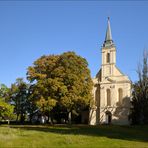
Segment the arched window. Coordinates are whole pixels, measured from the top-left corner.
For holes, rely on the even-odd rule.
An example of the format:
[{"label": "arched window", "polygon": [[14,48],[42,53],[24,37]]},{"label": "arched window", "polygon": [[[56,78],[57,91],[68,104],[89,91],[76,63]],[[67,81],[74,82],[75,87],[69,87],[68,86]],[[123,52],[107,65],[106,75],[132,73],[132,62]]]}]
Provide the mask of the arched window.
[{"label": "arched window", "polygon": [[107,89],[107,106],[110,106],[111,104],[111,94],[110,89]]},{"label": "arched window", "polygon": [[123,93],[123,91],[120,87],[118,90],[118,100],[120,104],[122,103]]},{"label": "arched window", "polygon": [[107,53],[106,60],[107,63],[110,63],[110,53]]}]

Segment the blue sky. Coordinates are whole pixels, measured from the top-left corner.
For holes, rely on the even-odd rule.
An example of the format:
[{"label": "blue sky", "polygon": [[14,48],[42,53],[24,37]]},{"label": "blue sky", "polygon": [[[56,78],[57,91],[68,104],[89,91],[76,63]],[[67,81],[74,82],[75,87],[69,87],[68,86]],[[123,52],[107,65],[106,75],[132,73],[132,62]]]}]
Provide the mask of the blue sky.
[{"label": "blue sky", "polygon": [[143,50],[148,48],[148,2],[144,1],[119,1],[121,2],[113,1],[54,1],[20,1],[0,1],[0,83],[5,83],[8,87],[12,83],[19,77],[26,78],[27,67],[31,65],[38,58],[43,55],[54,54],[59,54],[68,51],[73,51],[87,59],[92,77],[97,73],[101,65],[101,49],[105,36],[107,24],[107,17],[110,16],[112,36],[117,49],[117,65],[123,73],[128,75],[132,81],[137,81],[137,76],[136,71],[138,62],[142,59]]}]

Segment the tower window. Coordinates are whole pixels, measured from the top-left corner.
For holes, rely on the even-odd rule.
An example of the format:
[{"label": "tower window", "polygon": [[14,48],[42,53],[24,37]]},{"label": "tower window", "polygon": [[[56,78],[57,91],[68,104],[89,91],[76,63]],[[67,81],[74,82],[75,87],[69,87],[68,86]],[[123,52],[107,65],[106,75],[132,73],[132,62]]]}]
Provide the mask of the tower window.
[{"label": "tower window", "polygon": [[123,91],[120,87],[118,90],[118,100],[120,104],[122,103],[123,93]]},{"label": "tower window", "polygon": [[107,89],[107,106],[110,106],[111,104],[111,94],[110,89]]},{"label": "tower window", "polygon": [[110,53],[107,53],[106,62],[109,63],[110,63]]}]

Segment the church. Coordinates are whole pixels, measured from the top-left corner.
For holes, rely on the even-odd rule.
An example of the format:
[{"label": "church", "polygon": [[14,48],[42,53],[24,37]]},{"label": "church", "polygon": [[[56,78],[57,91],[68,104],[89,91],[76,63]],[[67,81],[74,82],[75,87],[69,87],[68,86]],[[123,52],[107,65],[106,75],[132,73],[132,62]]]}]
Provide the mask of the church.
[{"label": "church", "polygon": [[[116,47],[113,41],[111,31],[110,23],[110,19],[108,18],[106,35],[105,40],[102,46],[101,50],[102,58],[102,62],[101,67],[95,78],[93,78],[93,85],[94,83],[93,90],[93,102],[94,102],[90,110],[89,117],[89,124],[91,125],[106,124],[110,124],[127,125],[130,123],[128,118],[130,109],[130,105],[131,87],[131,82],[128,77],[128,76],[125,75],[117,68],[116,63]],[[123,59],[127,57],[124,55],[125,56]]]}]

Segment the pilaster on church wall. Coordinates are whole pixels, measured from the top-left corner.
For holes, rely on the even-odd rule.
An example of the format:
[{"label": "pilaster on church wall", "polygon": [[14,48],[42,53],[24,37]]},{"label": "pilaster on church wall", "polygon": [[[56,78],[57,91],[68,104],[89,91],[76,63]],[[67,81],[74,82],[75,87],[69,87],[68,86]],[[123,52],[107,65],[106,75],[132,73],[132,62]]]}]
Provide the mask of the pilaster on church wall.
[{"label": "pilaster on church wall", "polygon": [[97,106],[98,98],[99,100],[98,95],[98,91],[97,93],[99,85],[98,83],[98,79],[96,78],[94,78],[93,81],[94,84],[92,92],[93,97],[94,101],[94,102],[93,106]]},{"label": "pilaster on church wall", "polygon": [[116,88],[114,84],[110,86],[111,94],[111,106],[116,106],[117,94]]},{"label": "pilaster on church wall", "polygon": [[105,87],[104,86],[100,86],[100,107],[104,107],[105,105],[106,98],[105,93]]}]

